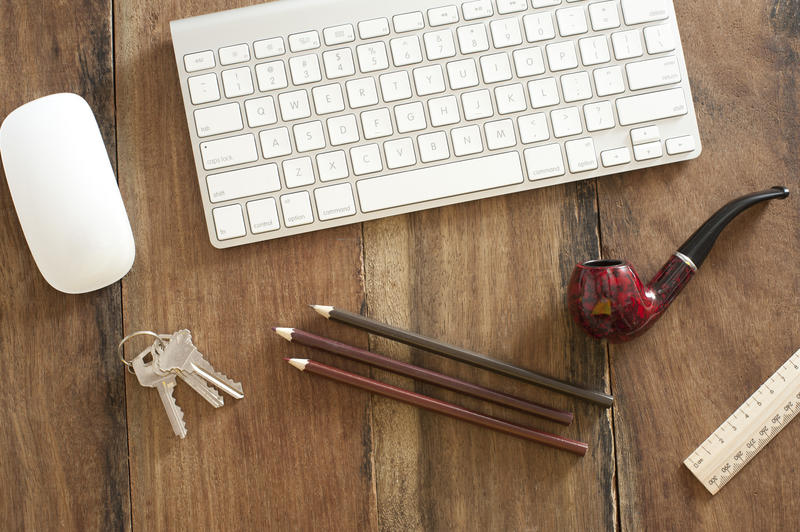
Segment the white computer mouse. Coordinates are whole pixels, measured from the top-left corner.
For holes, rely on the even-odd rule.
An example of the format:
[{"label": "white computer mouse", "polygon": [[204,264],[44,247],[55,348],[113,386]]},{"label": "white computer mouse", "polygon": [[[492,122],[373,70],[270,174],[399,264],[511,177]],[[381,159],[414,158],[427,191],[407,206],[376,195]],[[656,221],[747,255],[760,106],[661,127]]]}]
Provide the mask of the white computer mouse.
[{"label": "white computer mouse", "polygon": [[135,252],[132,230],[96,119],[88,103],[76,94],[61,93],[44,97],[25,104],[9,114],[0,126],[0,154],[11,195],[29,248],[40,271],[47,282],[59,291],[72,294],[90,292],[115,283],[132,268]]}]

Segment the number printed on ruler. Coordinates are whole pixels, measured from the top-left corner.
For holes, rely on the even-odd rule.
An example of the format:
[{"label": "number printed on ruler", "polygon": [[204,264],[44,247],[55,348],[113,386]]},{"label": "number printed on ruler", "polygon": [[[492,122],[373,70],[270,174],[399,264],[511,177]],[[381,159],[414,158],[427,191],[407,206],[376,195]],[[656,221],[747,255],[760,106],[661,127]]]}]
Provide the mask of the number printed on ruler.
[{"label": "number printed on ruler", "polygon": [[702,444],[684,461],[685,465],[711,493],[715,494],[791,421],[800,410],[800,349],[751,396]]}]

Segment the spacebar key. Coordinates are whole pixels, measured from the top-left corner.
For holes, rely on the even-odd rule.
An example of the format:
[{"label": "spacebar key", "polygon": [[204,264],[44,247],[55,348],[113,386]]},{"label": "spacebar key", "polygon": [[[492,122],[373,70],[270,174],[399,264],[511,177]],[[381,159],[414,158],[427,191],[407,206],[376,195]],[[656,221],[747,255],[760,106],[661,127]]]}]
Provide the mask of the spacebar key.
[{"label": "spacebar key", "polygon": [[518,153],[512,152],[504,154],[495,155],[372,178],[358,181],[357,186],[362,212],[370,212],[491,189],[521,183],[525,180]]}]

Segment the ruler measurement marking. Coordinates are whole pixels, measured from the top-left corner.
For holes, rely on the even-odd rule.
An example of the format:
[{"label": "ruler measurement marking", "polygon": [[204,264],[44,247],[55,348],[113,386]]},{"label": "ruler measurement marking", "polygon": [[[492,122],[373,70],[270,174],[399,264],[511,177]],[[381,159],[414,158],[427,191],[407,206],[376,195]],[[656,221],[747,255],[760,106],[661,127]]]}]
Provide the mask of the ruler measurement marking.
[{"label": "ruler measurement marking", "polygon": [[[726,420],[683,463],[711,493],[715,494],[773,439],[800,411],[800,371],[790,371],[787,366],[791,365],[796,370],[800,370],[800,349],[770,377]],[[733,420],[738,419],[737,412],[744,416],[744,420],[734,425]],[[707,458],[702,458],[698,453],[702,450],[706,452]],[[731,434],[726,432],[726,425],[732,428]],[[727,434],[726,439],[721,438],[720,433]],[[792,373],[786,376],[782,371]]]}]

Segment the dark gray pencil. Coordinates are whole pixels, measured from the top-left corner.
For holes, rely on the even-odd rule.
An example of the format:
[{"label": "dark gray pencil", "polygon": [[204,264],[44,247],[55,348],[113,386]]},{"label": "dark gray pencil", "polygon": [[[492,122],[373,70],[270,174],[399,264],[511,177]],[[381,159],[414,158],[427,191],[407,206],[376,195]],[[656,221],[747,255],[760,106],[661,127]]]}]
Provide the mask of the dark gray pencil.
[{"label": "dark gray pencil", "polygon": [[570,395],[607,407],[612,405],[613,397],[607,394],[586,389],[492,358],[488,356],[394,327],[360,315],[330,306],[310,305],[314,310],[325,318],[340,322],[408,345],[508,376]]}]

